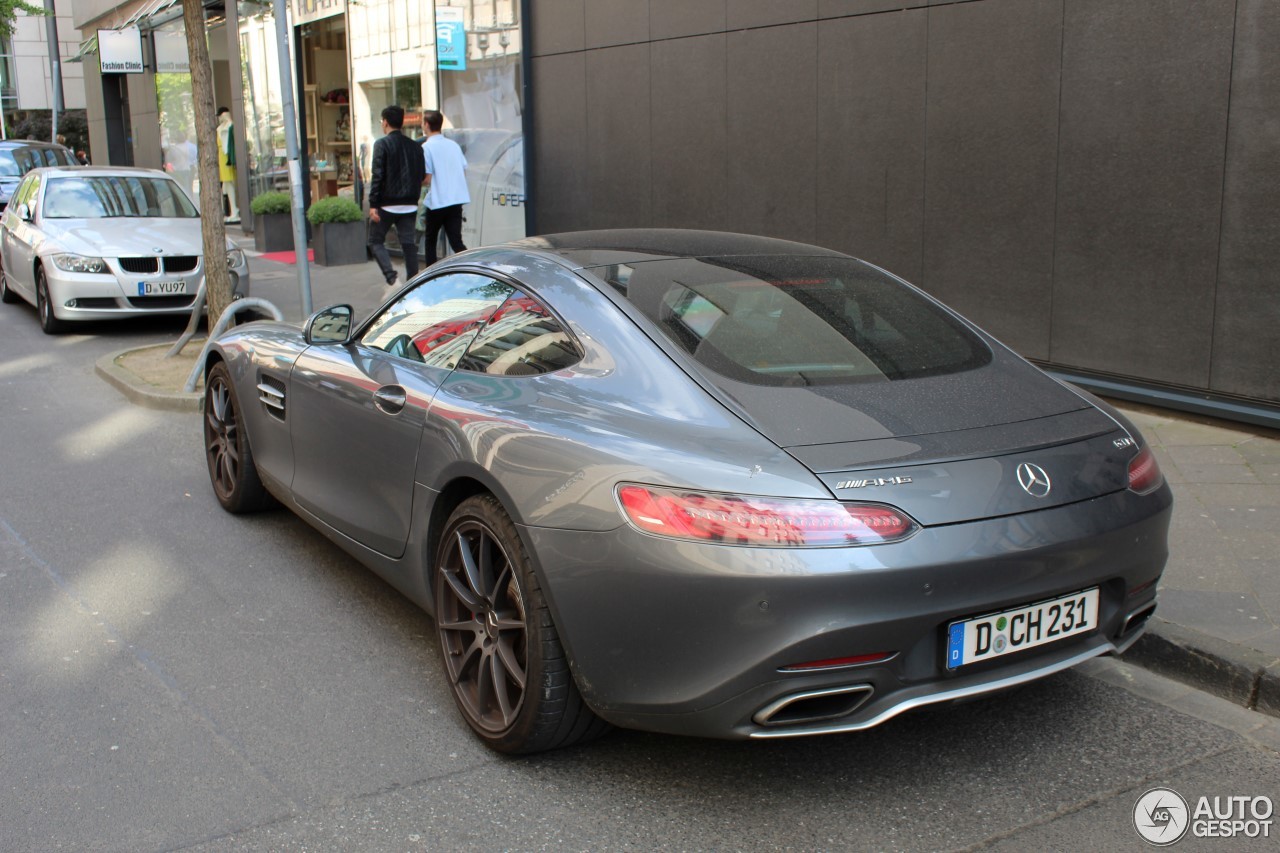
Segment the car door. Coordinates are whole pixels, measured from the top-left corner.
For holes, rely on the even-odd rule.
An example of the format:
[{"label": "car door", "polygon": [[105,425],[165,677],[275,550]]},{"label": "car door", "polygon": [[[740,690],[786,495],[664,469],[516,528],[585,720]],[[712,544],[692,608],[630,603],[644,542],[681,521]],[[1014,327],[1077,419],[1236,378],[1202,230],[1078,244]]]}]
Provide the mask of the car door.
[{"label": "car door", "polygon": [[38,174],[28,174],[17,189],[4,213],[4,222],[0,237],[5,273],[10,288],[27,296],[34,301],[34,245],[38,234],[32,222],[23,220],[19,214],[22,206],[26,205],[33,215],[41,179]]},{"label": "car door", "polygon": [[401,557],[409,532],[417,455],[427,411],[440,386],[449,375],[482,325],[514,289],[481,273],[445,273],[420,283],[387,306],[348,343],[310,346],[298,359],[290,377],[291,427],[295,464],[292,492],[299,506],[333,528],[386,556]]}]

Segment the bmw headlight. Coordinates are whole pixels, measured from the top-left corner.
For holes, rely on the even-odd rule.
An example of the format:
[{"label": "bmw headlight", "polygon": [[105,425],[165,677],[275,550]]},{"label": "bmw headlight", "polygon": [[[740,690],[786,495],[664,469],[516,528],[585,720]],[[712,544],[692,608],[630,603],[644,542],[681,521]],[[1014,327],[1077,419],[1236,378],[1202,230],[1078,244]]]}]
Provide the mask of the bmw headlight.
[{"label": "bmw headlight", "polygon": [[233,269],[241,266],[246,263],[246,258],[244,252],[238,248],[233,248],[228,250],[227,255],[227,263],[228,267]]},{"label": "bmw headlight", "polygon": [[109,272],[106,262],[101,258],[89,257],[68,253],[54,254],[51,259],[56,267],[63,271],[81,273],[105,273]]}]

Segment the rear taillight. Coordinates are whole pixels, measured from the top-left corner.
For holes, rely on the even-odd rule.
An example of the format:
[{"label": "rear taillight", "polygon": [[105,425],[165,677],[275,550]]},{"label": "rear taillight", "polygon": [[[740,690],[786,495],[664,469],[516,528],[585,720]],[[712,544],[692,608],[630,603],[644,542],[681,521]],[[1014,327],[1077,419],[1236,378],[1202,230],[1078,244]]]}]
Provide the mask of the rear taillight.
[{"label": "rear taillight", "polygon": [[1149,447],[1143,447],[1140,451],[1129,463],[1128,472],[1129,489],[1139,494],[1147,494],[1157,489],[1163,482],[1163,476],[1154,455]]},{"label": "rear taillight", "polygon": [[637,485],[623,485],[618,488],[618,498],[628,520],[642,531],[666,537],[722,544],[780,547],[822,547],[879,544],[906,538],[916,529],[915,523],[902,512],[883,505],[851,504],[828,500],[780,499],[707,493]]}]

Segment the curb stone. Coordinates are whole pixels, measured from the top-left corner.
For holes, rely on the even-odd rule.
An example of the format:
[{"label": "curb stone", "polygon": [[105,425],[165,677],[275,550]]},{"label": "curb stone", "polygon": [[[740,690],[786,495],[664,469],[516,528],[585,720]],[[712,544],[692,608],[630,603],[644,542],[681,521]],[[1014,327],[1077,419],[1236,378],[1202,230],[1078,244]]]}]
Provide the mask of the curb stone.
[{"label": "curb stone", "polygon": [[171,392],[148,385],[128,371],[118,365],[117,361],[124,356],[139,349],[147,349],[151,347],[127,349],[105,355],[96,360],[94,368],[96,374],[115,387],[128,399],[135,404],[152,409],[183,412],[196,412],[200,411],[203,394],[199,392]]},{"label": "curb stone", "polygon": [[1280,659],[1167,621],[1153,616],[1146,633],[1123,655],[1122,659],[1235,702],[1245,708],[1280,718]]}]

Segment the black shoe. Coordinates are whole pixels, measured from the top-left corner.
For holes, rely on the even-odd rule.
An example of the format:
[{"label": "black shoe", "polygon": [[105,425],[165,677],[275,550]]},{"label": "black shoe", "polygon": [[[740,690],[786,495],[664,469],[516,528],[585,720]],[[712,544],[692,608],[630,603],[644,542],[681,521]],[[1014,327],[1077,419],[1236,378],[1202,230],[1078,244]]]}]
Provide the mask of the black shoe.
[{"label": "black shoe", "polygon": [[388,287],[395,287],[398,283],[398,274],[393,273],[390,277],[386,279],[386,283]]}]

